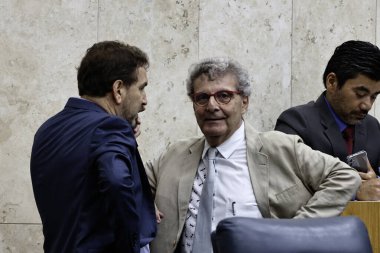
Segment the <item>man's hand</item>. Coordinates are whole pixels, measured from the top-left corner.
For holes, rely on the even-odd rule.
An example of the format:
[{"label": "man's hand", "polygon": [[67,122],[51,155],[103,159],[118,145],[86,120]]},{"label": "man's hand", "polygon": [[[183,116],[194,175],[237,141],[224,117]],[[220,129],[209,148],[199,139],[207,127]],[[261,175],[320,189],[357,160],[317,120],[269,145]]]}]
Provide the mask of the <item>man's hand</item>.
[{"label": "man's hand", "polygon": [[155,207],[156,219],[157,223],[159,224],[164,217],[163,213],[159,211],[159,210],[156,205],[155,203]]},{"label": "man's hand", "polygon": [[140,127],[141,125],[141,120],[138,115],[135,120],[135,123],[133,129],[135,138],[137,138],[141,133]]},{"label": "man's hand", "polygon": [[377,178],[377,176],[375,172],[371,166],[371,165],[367,159],[367,165],[368,169],[367,173],[359,172],[359,174],[362,180],[368,180]]},{"label": "man's hand", "polygon": [[366,201],[376,201],[380,200],[380,179],[378,178],[373,178],[368,180],[362,181],[362,182],[361,186],[360,186],[356,196],[357,200]]}]

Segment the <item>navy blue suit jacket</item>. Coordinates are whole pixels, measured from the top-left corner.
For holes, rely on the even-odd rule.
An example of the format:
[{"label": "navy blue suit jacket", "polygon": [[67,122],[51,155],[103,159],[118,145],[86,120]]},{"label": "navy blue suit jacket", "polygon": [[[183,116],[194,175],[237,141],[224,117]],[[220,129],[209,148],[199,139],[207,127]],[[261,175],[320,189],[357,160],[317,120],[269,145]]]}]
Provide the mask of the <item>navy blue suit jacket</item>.
[{"label": "navy blue suit jacket", "polygon": [[45,235],[44,249],[46,253],[73,252],[79,253],[86,252],[100,253],[139,252],[140,248],[152,240],[156,232],[156,223],[154,206],[150,188],[138,150],[136,141],[130,124],[125,120],[109,114],[99,106],[87,100],[76,98],[70,98],[63,110],[48,120],[40,127],[35,136],[31,157],[31,176],[36,203],[42,220],[44,237]]},{"label": "navy blue suit jacket", "polygon": [[[293,107],[284,111],[277,120],[275,129],[289,134],[296,134],[300,136],[306,144],[312,148],[336,157],[345,162],[348,154],[346,148],[344,139],[335,120],[328,107],[324,99],[324,94],[321,95],[316,102],[312,101],[304,105]],[[368,114],[365,119],[355,125],[355,135],[354,140],[353,153],[362,150],[366,150],[371,165],[376,172],[379,173],[378,168],[380,165],[380,125],[376,118]]]}]

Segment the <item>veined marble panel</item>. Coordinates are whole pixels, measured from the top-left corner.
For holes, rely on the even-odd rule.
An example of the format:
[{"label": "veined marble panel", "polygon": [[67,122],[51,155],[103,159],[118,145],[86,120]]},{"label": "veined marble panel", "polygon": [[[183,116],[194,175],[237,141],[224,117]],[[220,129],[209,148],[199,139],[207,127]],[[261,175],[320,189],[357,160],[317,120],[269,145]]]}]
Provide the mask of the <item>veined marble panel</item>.
[{"label": "veined marble panel", "polygon": [[42,231],[42,226],[35,224],[0,224],[0,253],[43,253],[43,245],[44,239]]},{"label": "veined marble panel", "polygon": [[366,1],[358,0],[295,0],[293,3],[293,20],[292,87],[292,106],[303,104],[312,100],[316,100],[322,91],[325,90],[323,83],[322,76],[328,61],[332,55],[337,46],[348,40],[362,40],[375,43],[376,17],[376,0],[370,0]]},{"label": "veined marble panel", "polygon": [[148,73],[149,84],[146,89],[148,101],[147,111],[141,113],[142,123],[142,133],[138,139],[140,151],[145,161],[157,157],[164,149],[166,145],[176,140],[195,135],[197,128],[190,101],[186,95],[185,81],[189,65],[198,59],[198,1],[179,0],[175,1],[159,0],[146,0],[142,1],[134,0],[127,1],[121,0],[116,1],[100,0],[100,16],[99,39],[118,39],[139,47],[147,53],[150,59],[150,67]]},{"label": "veined marble panel", "polygon": [[36,209],[32,191],[29,169],[30,155],[34,133],[43,121],[53,114],[61,110],[69,96],[77,96],[76,73],[76,68],[82,55],[90,44],[96,42],[97,10],[97,0],[71,0],[59,1],[20,0],[16,1],[1,1],[0,8],[1,17],[0,28],[1,33],[0,50],[0,68],[2,72],[0,76],[0,174],[0,223],[18,223],[41,222]]},{"label": "veined marble panel", "polygon": [[291,94],[290,83],[291,66],[290,62],[291,56],[291,33],[292,1],[270,1],[248,0],[239,1],[229,0],[202,0],[201,4],[200,21],[200,48],[199,52],[200,58],[219,56],[229,56],[240,62],[248,70],[251,77],[253,89],[250,99],[250,105],[245,119],[259,130],[272,130],[276,120],[281,110],[289,107]]}]

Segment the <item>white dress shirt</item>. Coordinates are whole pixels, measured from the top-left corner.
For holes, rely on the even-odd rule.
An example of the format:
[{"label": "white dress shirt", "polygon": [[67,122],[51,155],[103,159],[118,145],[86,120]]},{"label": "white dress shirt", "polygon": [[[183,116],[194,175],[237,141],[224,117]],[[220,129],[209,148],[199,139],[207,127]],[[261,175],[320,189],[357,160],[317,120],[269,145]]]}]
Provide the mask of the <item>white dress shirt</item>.
[{"label": "white dress shirt", "polygon": [[[248,168],[247,157],[247,152],[244,127],[244,120],[238,130],[227,140],[224,143],[217,147],[218,153],[215,160],[215,164],[216,170],[214,182],[213,210],[212,219],[212,231],[215,229],[219,221],[225,218],[235,216],[262,218],[262,215],[258,208],[251,182]],[[205,157],[210,146],[206,141],[198,168],[198,172],[206,167]],[[183,232],[182,239],[181,252],[191,252],[191,248],[185,246],[189,239],[185,237]],[[192,205],[188,211],[194,223],[199,210]],[[200,197],[200,193],[198,193],[198,200]],[[197,193],[193,191],[192,194]]]},{"label": "white dress shirt", "polygon": [[[219,221],[225,218],[233,216],[241,216],[246,217],[263,218],[258,208],[251,182],[248,168],[247,157],[247,152],[244,127],[244,120],[237,131],[227,140],[217,148],[219,152],[215,165],[217,171],[214,185],[215,189],[212,228],[214,231]],[[208,150],[209,145],[206,141],[204,152]]]}]

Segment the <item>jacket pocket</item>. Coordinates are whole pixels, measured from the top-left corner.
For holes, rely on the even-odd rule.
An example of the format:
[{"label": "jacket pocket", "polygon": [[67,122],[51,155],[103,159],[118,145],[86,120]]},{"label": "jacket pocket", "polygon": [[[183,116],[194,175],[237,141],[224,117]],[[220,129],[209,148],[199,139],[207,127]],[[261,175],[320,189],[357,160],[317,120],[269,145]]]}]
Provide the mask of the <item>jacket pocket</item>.
[{"label": "jacket pocket", "polygon": [[257,203],[248,201],[247,202],[241,201],[228,201],[227,206],[226,218],[227,217],[237,216],[242,217],[261,218],[262,216],[258,208],[258,207]]},{"label": "jacket pocket", "polygon": [[311,195],[303,185],[296,184],[290,187],[275,195],[275,200],[271,204],[274,208],[271,209],[272,212],[274,212],[275,216],[279,218],[293,218],[298,210],[308,202],[311,197]]}]

